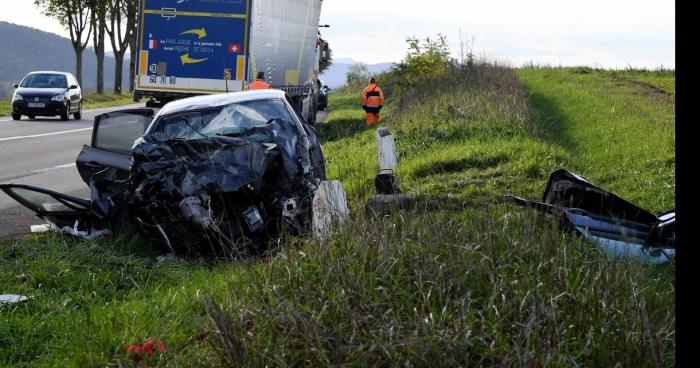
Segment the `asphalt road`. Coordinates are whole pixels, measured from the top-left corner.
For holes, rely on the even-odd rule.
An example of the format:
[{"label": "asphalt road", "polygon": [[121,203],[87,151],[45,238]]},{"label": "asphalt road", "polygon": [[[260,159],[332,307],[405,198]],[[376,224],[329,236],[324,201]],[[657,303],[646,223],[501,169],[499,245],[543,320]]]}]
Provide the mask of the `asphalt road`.
[{"label": "asphalt road", "polygon": [[[90,192],[88,187],[81,179],[75,165],[75,160],[83,145],[90,143],[94,117],[105,112],[127,108],[142,107],[143,103],[125,106],[87,110],[83,110],[83,120],[62,121],[58,118],[38,118],[32,121],[25,117],[20,121],[14,121],[9,117],[0,117],[0,183],[27,184],[52,190],[58,192],[85,198],[89,198]],[[41,224],[42,220],[35,217],[33,213],[20,205],[0,190],[0,240],[29,233],[30,225]],[[327,110],[319,113],[316,121],[323,122],[328,115]]]},{"label": "asphalt road", "polygon": [[[31,120],[25,116],[19,121],[15,121],[10,117],[0,117],[0,183],[28,184],[80,197],[89,197],[89,189],[80,177],[75,165],[75,160],[83,145],[90,143],[94,117],[105,112],[128,108],[143,107],[143,103],[124,106],[84,110],[81,120],[62,121],[58,118],[38,118]],[[41,219],[36,218],[32,212],[19,205],[4,193],[0,191],[0,239],[28,233],[30,225],[43,223]]]}]

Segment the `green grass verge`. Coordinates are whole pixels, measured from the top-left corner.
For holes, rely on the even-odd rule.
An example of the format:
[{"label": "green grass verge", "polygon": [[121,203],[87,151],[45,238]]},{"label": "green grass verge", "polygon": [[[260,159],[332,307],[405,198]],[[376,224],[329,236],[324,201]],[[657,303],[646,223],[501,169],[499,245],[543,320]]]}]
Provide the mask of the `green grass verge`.
[{"label": "green grass verge", "polygon": [[[125,93],[121,95],[113,93],[100,94],[93,92],[83,94],[83,108],[87,109],[116,106],[125,105],[133,103],[133,93]],[[12,104],[10,100],[0,101],[0,116],[8,116],[12,114]]]},{"label": "green grass verge", "polygon": [[[252,259],[234,264],[179,259],[156,263],[157,251],[137,237],[123,236],[112,240],[87,242],[51,234],[0,244],[0,284],[5,292],[31,296],[32,300],[0,308],[0,366],[74,366],[114,364],[200,366],[398,365],[491,366],[670,366],[675,364],[675,264],[654,267],[609,259],[585,241],[564,234],[536,214],[498,201],[506,193],[539,199],[551,170],[566,167],[654,212],[674,207],[674,102],[669,90],[650,86],[668,85],[669,75],[611,73],[573,68],[508,70],[481,65],[477,70],[402,90],[386,78],[389,102],[382,121],[393,131],[401,159],[399,177],[404,190],[452,200],[440,211],[403,211],[379,220],[362,215],[363,203],[373,191],[373,179],[377,169],[374,128],[365,129],[357,89],[330,94],[330,118],[320,129],[330,178],[342,180],[355,213],[346,227],[323,243],[308,239],[286,244],[268,262]],[[165,353],[137,363],[124,353],[124,347],[156,335],[168,346]]]}]

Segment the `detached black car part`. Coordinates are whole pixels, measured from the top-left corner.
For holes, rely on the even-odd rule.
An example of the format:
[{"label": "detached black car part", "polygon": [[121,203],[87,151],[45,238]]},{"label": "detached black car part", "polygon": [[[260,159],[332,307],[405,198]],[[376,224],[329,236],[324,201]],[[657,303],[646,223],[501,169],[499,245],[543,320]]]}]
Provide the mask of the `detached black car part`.
[{"label": "detached black car part", "polygon": [[92,188],[90,201],[26,185],[2,184],[0,189],[47,221],[54,230],[89,237],[134,224],[171,251],[192,255],[208,254],[235,256],[261,252],[271,240],[283,234],[297,235],[311,230],[313,195],[325,177],[325,164],[322,151],[314,130],[295,109],[283,91],[268,90],[205,96],[179,100],[166,105],[154,118],[152,109],[137,109],[112,112],[96,117],[91,145],[84,147],[77,159],[77,166],[82,178]]},{"label": "detached black car part", "polygon": [[655,264],[665,263],[675,256],[675,210],[665,212],[657,216],[593,184],[589,180],[566,170],[560,169],[551,174],[541,202],[512,197],[516,204],[537,209],[538,211],[557,218],[562,226],[583,236],[610,256],[616,258],[636,259],[644,263]]}]

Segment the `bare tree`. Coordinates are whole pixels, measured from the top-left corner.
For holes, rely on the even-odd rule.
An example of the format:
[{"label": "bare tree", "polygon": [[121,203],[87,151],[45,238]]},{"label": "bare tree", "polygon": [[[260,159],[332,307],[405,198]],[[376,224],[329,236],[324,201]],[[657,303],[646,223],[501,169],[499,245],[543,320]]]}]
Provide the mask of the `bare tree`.
[{"label": "bare tree", "polygon": [[90,6],[92,11],[91,16],[91,22],[93,29],[93,46],[97,62],[97,68],[96,83],[97,91],[100,95],[104,93],[104,70],[105,48],[104,37],[105,39],[105,21],[107,10],[107,0],[90,0]]},{"label": "bare tree", "polygon": [[122,76],[124,56],[129,45],[132,34],[131,30],[135,21],[135,17],[130,17],[129,12],[132,7],[137,7],[137,0],[108,0],[107,7],[109,22],[106,22],[105,30],[109,36],[115,59],[115,69],[114,92],[118,94],[122,93]]},{"label": "bare tree", "polygon": [[93,29],[91,19],[91,15],[90,0],[34,0],[35,5],[39,7],[44,15],[57,19],[61,25],[69,30],[71,42],[76,58],[76,78],[82,86],[82,54],[90,40]]}]

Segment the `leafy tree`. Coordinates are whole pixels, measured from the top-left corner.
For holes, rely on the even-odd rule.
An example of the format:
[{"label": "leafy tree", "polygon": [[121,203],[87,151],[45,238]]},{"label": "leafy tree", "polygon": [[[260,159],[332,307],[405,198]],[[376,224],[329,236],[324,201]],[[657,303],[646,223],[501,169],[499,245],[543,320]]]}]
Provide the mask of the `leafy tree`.
[{"label": "leafy tree", "polygon": [[365,82],[369,79],[370,75],[369,73],[367,64],[359,62],[351,65],[347,73],[346,77],[346,81],[347,85],[351,85]]},{"label": "leafy tree", "polygon": [[319,66],[319,74],[322,73],[329,68],[332,64],[332,50],[329,45],[328,42],[320,38],[320,32],[319,34],[319,40],[321,48],[320,53],[321,51],[321,60]]},{"label": "leafy tree", "polygon": [[75,52],[76,62],[76,78],[82,86],[82,55],[84,50],[89,42],[93,28],[91,20],[91,0],[35,0],[34,2],[40,9],[43,14],[58,20],[61,25],[69,30],[71,43]]},{"label": "leafy tree", "polygon": [[398,73],[402,78],[404,83],[413,84],[430,79],[436,79],[447,71],[450,66],[454,62],[451,58],[446,36],[439,34],[434,40],[428,37],[421,41],[417,38],[408,37],[406,41],[409,45],[409,49],[406,56],[403,61],[393,66],[394,71]]}]

